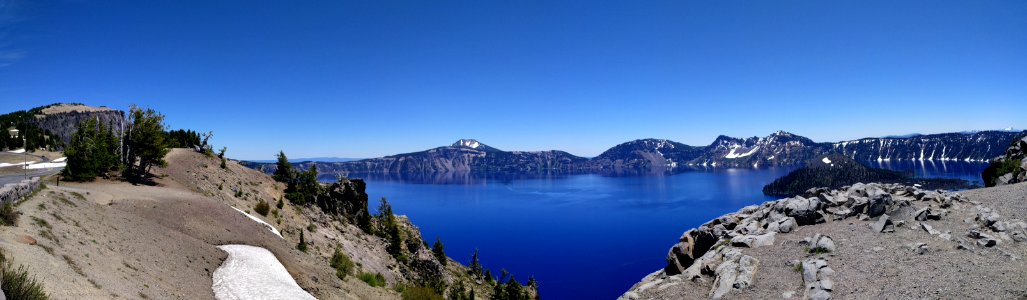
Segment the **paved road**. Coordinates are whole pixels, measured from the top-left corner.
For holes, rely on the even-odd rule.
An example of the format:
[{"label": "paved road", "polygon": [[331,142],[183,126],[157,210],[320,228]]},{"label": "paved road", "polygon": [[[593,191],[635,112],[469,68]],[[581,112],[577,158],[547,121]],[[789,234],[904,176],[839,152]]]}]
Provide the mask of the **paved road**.
[{"label": "paved road", "polygon": [[[64,168],[53,168],[51,169],[37,169],[27,170],[28,178],[39,176],[40,177],[55,174],[61,171]],[[0,186],[10,183],[17,183],[26,178],[23,172],[16,174],[0,175]]]}]

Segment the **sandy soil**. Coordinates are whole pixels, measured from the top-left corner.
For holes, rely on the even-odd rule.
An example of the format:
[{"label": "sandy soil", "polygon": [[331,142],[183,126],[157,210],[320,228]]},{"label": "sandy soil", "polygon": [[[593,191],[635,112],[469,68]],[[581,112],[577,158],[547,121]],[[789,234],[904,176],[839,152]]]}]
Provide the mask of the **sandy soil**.
[{"label": "sandy soil", "polygon": [[[351,276],[344,280],[337,279],[325,258],[340,240],[369,249],[368,257],[354,257],[355,261],[366,260],[381,261],[373,253],[384,253],[384,244],[376,238],[361,238],[339,233],[332,242],[326,234],[306,233],[314,251],[303,253],[294,249],[300,232],[309,224],[301,209],[288,205],[274,217],[260,217],[282,230],[284,240],[230,207],[250,210],[259,201],[270,201],[281,196],[280,188],[268,176],[233,163],[226,169],[220,169],[218,160],[177,148],[168,157],[170,167],[159,170],[158,186],[138,186],[120,182],[62,183],[59,187],[51,185],[18,207],[23,214],[17,227],[4,227],[0,235],[0,246],[15,263],[26,265],[31,273],[43,279],[46,290],[58,299],[152,298],[157,299],[213,299],[211,272],[228,256],[215,246],[226,244],[243,244],[263,247],[274,253],[301,287],[320,299],[393,299],[399,297],[394,291],[382,288],[372,288]],[[317,230],[326,233],[334,230]]]}]

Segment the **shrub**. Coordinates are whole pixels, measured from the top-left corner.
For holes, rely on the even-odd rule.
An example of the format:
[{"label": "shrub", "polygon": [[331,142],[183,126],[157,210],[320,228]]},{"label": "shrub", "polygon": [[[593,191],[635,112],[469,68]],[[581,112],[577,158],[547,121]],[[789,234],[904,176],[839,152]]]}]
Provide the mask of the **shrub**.
[{"label": "shrub", "polygon": [[308,248],[308,246],[305,241],[304,233],[301,229],[300,231],[300,240],[298,244],[297,245],[297,249],[303,252],[307,252]]},{"label": "shrub", "polygon": [[1001,161],[992,161],[989,165],[982,173],[982,178],[987,187],[996,186],[998,177],[1016,171],[1020,167],[1022,160],[1009,159]]},{"label": "shrub", "polygon": [[13,203],[5,203],[0,209],[0,221],[3,225],[10,226],[16,226],[19,217],[19,213],[14,209]]},{"label": "shrub", "polygon": [[334,253],[330,261],[330,266],[336,270],[336,274],[339,279],[343,279],[353,270],[355,265],[352,261],[346,254],[342,252],[340,248],[336,248]]},{"label": "shrub", "polygon": [[282,209],[284,206],[284,201],[281,199],[283,198],[279,198],[276,204],[276,206],[278,209]]},{"label": "shrub", "polygon": [[380,287],[386,285],[386,281],[383,275],[376,273],[373,274],[369,273],[363,272],[358,275],[358,279],[364,282],[373,287]]},{"label": "shrub", "polygon": [[444,266],[447,265],[448,260],[445,253],[444,249],[444,245],[442,244],[441,239],[437,237],[437,239],[432,247],[432,251],[434,255],[440,264]]},{"label": "shrub", "polygon": [[24,266],[13,267],[11,263],[6,260],[2,253],[0,253],[0,286],[6,299],[27,299],[31,300],[40,299],[49,299],[49,297],[43,290],[42,285],[29,275]]},{"label": "shrub", "polygon": [[407,300],[443,300],[444,298],[440,295],[433,289],[425,287],[408,287],[403,289],[402,294],[402,299]]},{"label": "shrub", "polygon": [[261,200],[254,206],[254,211],[263,216],[267,216],[268,213],[270,209],[270,205],[265,201]]}]

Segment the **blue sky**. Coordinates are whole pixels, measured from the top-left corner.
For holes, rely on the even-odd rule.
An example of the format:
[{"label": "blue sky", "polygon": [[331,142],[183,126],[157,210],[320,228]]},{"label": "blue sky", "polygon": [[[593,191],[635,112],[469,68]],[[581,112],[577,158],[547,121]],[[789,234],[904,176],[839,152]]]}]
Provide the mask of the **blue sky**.
[{"label": "blue sky", "polygon": [[707,145],[718,135],[763,136],[781,128],[823,142],[914,132],[928,133],[1027,126],[1027,1],[330,1],[22,1],[0,0],[0,111],[12,111],[55,102],[77,102],[123,108],[132,102],[164,112],[171,127],[216,131],[215,144],[229,146],[229,157],[266,160],[281,148],[293,157],[325,156],[370,157],[425,149],[473,137],[502,150],[560,149],[591,157],[618,143],[639,138],[666,138],[694,145]]}]

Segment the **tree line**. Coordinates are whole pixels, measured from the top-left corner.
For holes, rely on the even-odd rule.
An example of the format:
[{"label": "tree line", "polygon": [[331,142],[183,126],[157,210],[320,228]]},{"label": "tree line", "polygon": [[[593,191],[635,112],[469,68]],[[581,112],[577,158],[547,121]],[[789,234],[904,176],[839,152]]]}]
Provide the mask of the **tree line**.
[{"label": "tree line", "polygon": [[78,181],[86,181],[101,177],[109,178],[113,175],[119,175],[131,181],[140,181],[147,180],[153,166],[164,167],[167,163],[164,158],[171,148],[181,147],[201,149],[211,152],[207,142],[212,133],[208,133],[203,136],[191,130],[180,130],[168,131],[164,121],[166,116],[150,108],[141,108],[131,104],[126,120],[126,125],[123,132],[117,132],[103,123],[91,118],[80,123],[65,150],[67,165],[61,173],[67,180]]}]

